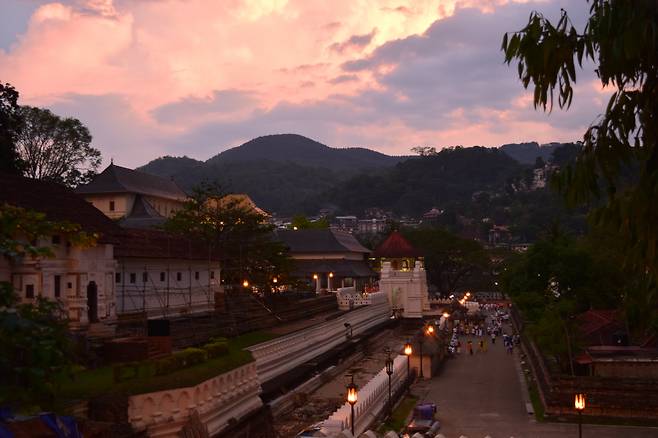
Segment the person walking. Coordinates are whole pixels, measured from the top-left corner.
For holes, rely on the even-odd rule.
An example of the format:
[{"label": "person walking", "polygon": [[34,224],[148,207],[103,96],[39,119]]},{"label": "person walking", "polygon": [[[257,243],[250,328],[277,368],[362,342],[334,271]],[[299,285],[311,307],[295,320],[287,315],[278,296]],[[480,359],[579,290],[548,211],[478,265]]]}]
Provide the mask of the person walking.
[{"label": "person walking", "polygon": [[472,341],[470,340],[468,340],[467,345],[468,351],[471,356],[473,355],[473,348]]},{"label": "person walking", "polygon": [[492,331],[491,335],[491,339],[492,345],[495,345],[496,337],[496,335],[494,331]]}]

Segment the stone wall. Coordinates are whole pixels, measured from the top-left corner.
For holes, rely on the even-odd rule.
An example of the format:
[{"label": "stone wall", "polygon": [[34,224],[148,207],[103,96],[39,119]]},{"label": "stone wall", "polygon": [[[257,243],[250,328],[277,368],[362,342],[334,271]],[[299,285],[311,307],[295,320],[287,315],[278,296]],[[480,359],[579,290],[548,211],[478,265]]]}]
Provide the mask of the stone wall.
[{"label": "stone wall", "polygon": [[253,362],[217,376],[194,386],[161,391],[131,396],[128,402],[128,420],[136,431],[144,431],[151,437],[176,437],[183,426],[188,423],[192,415],[198,414],[200,421],[207,426],[210,437],[219,434],[233,419],[237,421],[262,407],[262,402],[259,397],[260,384],[256,370],[256,364]]}]

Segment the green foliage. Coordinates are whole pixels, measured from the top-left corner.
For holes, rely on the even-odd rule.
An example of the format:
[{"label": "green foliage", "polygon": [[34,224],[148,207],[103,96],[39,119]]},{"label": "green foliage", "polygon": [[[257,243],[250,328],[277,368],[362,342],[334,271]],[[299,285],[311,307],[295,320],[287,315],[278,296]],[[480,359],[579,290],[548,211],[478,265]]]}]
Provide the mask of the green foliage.
[{"label": "green foliage", "polygon": [[96,172],[101,163],[101,152],[91,146],[92,137],[88,130],[79,120],[72,118],[61,118],[47,109],[25,106],[19,108],[19,114],[23,121],[23,126],[21,132],[16,138],[17,150],[25,164],[25,175],[32,178],[54,181],[72,187],[89,182]]},{"label": "green foliage", "polygon": [[223,194],[219,186],[206,184],[195,188],[189,199],[181,209],[165,223],[165,229],[195,239],[200,239],[209,244],[209,253],[218,251],[222,256],[222,280],[233,285],[240,285],[246,278],[252,286],[269,292],[272,278],[276,275],[281,285],[287,281],[292,262],[287,253],[287,249],[279,242],[273,239],[273,226],[266,222],[266,218],[240,197]]},{"label": "green foliage", "polygon": [[589,21],[582,33],[575,29],[564,10],[556,26],[536,11],[531,15],[528,24],[521,31],[504,36],[502,45],[506,63],[518,60],[518,74],[525,88],[534,87],[534,107],[552,108],[554,92],[557,88],[559,107],[569,108],[573,95],[572,83],[576,81],[576,63],[582,67],[584,59],[596,63],[596,71],[602,86],[610,88],[613,92],[602,116],[585,132],[583,145],[576,161],[557,174],[556,185],[571,204],[602,202],[591,214],[596,223],[609,227],[625,241],[621,250],[637,272],[648,272],[652,278],[651,290],[655,289],[658,278],[658,200],[658,125],[654,122],[658,116],[658,77],[656,73],[658,52],[658,3],[652,0],[591,0]]},{"label": "green foliage", "polygon": [[16,137],[20,134],[23,125],[23,121],[19,111],[18,101],[19,93],[9,84],[4,84],[0,81],[0,171],[8,173],[20,174],[24,164],[20,158],[16,150]]},{"label": "green foliage", "polygon": [[405,237],[417,248],[423,252],[425,259],[425,264],[429,283],[435,286],[441,296],[447,296],[462,288],[468,277],[490,270],[490,260],[488,254],[480,243],[471,239],[465,239],[437,227],[426,227],[417,229],[403,231]]},{"label": "green foliage", "polygon": [[290,229],[325,229],[329,228],[329,221],[324,217],[319,219],[315,221],[310,221],[306,216],[302,215],[295,215],[291,222]]},{"label": "green foliage", "polygon": [[206,352],[209,359],[213,359],[214,358],[219,357],[228,353],[228,346],[227,342],[218,341],[216,342],[212,342],[207,344],[202,347]]},{"label": "green foliage", "polygon": [[[55,376],[69,370],[71,365],[71,343],[68,336],[65,314],[60,301],[50,301],[38,296],[33,303],[21,303],[11,284],[0,281],[0,405],[9,405],[28,410],[50,406],[53,401]],[[0,208],[0,256],[13,261],[26,257],[40,258],[51,256],[50,248],[36,246],[32,242],[40,237],[62,234],[70,241],[82,244],[92,244],[95,237],[81,233],[78,225],[47,221],[42,214],[3,204]]]},{"label": "green foliage", "polygon": [[139,376],[140,364],[138,363],[125,363],[121,364],[117,364],[113,366],[113,378],[115,383],[118,383],[137,378]]}]

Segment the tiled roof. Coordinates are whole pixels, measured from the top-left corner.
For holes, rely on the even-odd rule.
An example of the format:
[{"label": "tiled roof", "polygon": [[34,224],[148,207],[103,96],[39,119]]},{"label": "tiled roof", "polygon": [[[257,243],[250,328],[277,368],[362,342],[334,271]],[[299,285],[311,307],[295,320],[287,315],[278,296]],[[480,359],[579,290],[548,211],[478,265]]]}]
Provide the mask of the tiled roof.
[{"label": "tiled roof", "polygon": [[166,220],[166,218],[156,211],[142,195],[137,195],[134,202],[133,207],[129,215],[121,219],[118,223],[125,228],[139,228],[137,229],[153,228],[162,225]]},{"label": "tiled roof", "polygon": [[115,223],[92,205],[69,189],[59,184],[12,175],[0,173],[0,202],[44,213],[49,221],[65,221],[79,224],[84,231],[100,234],[100,243],[112,243],[120,229]]},{"label": "tiled roof", "polygon": [[589,335],[598,331],[607,326],[620,324],[619,315],[619,310],[593,310],[591,309],[577,316],[579,328],[584,335]]},{"label": "tiled roof", "polygon": [[172,181],[161,177],[111,164],[105,170],[98,175],[88,184],[81,186],[76,189],[76,193],[83,194],[126,193],[133,193],[154,196],[169,199],[182,201],[186,199],[186,193]]},{"label": "tiled roof", "polygon": [[377,275],[368,265],[365,261],[333,259],[327,260],[296,260],[294,265],[293,274],[299,277],[312,277],[313,274],[325,274],[332,273],[338,277],[346,277],[359,278],[376,277]]},{"label": "tiled roof", "polygon": [[383,242],[374,250],[372,256],[374,257],[387,258],[418,257],[422,255],[422,253],[414,247],[408,240],[403,237],[401,233],[397,231],[393,231],[384,242]]},{"label": "tiled roof", "polygon": [[170,259],[218,260],[217,249],[210,255],[208,246],[201,241],[188,239],[170,234],[164,231],[151,229],[123,229],[121,233],[118,237],[118,243],[114,249],[114,254],[116,258],[129,258],[134,257]]},{"label": "tiled roof", "polygon": [[346,232],[330,229],[304,229],[302,230],[280,230],[276,231],[277,237],[290,249],[291,255],[303,253],[342,253],[349,252],[366,254],[370,251],[359,243],[354,236]]}]

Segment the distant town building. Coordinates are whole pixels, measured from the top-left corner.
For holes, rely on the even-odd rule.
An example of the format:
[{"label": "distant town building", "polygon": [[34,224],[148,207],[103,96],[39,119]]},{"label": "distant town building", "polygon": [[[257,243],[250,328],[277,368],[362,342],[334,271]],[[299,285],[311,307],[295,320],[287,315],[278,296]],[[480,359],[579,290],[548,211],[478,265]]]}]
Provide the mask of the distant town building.
[{"label": "distant town building", "polygon": [[502,244],[508,244],[511,240],[511,233],[508,226],[502,225],[494,225],[489,229],[488,238],[489,245],[494,246],[498,246]]},{"label": "distant town building", "polygon": [[335,216],[335,222],[331,224],[333,228],[351,233],[358,230],[358,218],[355,216]]},{"label": "distant town building", "polygon": [[386,231],[387,223],[386,219],[363,219],[358,221],[358,232],[362,234],[377,234]]},{"label": "distant town building", "polygon": [[427,222],[432,223],[437,222],[440,217],[443,213],[443,210],[439,210],[438,208],[434,207],[422,215],[423,222]]}]

